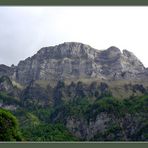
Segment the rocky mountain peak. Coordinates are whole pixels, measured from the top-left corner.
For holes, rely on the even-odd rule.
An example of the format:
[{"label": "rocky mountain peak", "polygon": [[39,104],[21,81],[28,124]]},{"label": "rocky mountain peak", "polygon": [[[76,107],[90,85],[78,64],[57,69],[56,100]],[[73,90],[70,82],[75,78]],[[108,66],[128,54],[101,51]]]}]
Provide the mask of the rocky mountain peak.
[{"label": "rocky mountain peak", "polygon": [[[32,80],[36,81],[37,80],[46,81],[55,80],[53,81],[66,80],[89,79],[91,78],[104,79],[135,79],[139,73],[145,73],[145,68],[141,62],[135,55],[127,50],[123,50],[123,53],[118,47],[112,46],[105,50],[98,50],[91,47],[91,46],[76,42],[67,42],[54,46],[44,47],[38,51],[35,55],[24,60],[19,62],[17,66],[8,67],[0,65],[1,70],[0,73],[4,74],[6,70],[8,76],[16,81],[22,84],[29,84]],[[124,77],[122,76],[124,72]]]},{"label": "rocky mountain peak", "polygon": [[141,61],[131,52],[127,50],[124,49],[123,52],[122,60],[121,61],[124,65],[124,67],[127,67],[125,68],[132,67],[130,68],[138,72],[142,72],[145,71],[145,68]]},{"label": "rocky mountain peak", "polygon": [[135,56],[133,53],[125,49],[124,48],[122,52],[124,53],[122,54],[128,57]]},{"label": "rocky mountain peak", "polygon": [[114,46],[109,47],[108,49],[101,51],[100,52],[100,57],[98,58],[102,59],[100,58],[105,59],[116,59],[120,57],[122,53],[121,53],[120,49]]},{"label": "rocky mountain peak", "polygon": [[120,53],[121,53],[120,49],[114,46],[112,46],[108,48],[107,51],[111,52]]},{"label": "rocky mountain peak", "polygon": [[66,42],[55,46],[47,47],[45,47],[38,51],[39,52],[35,55],[41,57],[45,56],[43,57],[45,58],[59,59],[66,58],[83,58],[87,57],[90,53],[94,52],[95,49],[94,49],[88,45],[82,44],[83,43],[73,42]]},{"label": "rocky mountain peak", "polygon": [[[142,69],[146,69],[144,67],[144,66],[140,60],[131,52],[125,49],[123,50],[123,54],[126,58],[127,56],[127,60],[128,58],[131,62],[132,61],[133,66],[134,64],[138,64],[137,67],[138,65],[141,66]],[[143,67],[144,68],[142,68],[142,67]]]},{"label": "rocky mountain peak", "polygon": [[13,73],[13,68],[10,67],[3,64],[0,64],[0,77],[3,76],[11,76]]}]

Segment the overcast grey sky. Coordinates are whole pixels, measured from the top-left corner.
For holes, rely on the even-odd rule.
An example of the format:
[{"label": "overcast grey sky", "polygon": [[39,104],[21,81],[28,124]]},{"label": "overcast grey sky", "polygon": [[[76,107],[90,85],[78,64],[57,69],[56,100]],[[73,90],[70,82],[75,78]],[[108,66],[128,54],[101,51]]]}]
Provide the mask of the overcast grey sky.
[{"label": "overcast grey sky", "polygon": [[71,41],[80,42],[87,44],[95,48],[100,49],[106,49],[111,46],[115,46],[121,49],[121,50],[126,49],[133,52],[144,64],[148,68],[148,51],[148,7],[2,7],[1,5],[0,10],[0,64],[4,64],[9,65],[13,64],[17,65],[19,61],[24,59],[34,54],[42,47],[49,46]]}]

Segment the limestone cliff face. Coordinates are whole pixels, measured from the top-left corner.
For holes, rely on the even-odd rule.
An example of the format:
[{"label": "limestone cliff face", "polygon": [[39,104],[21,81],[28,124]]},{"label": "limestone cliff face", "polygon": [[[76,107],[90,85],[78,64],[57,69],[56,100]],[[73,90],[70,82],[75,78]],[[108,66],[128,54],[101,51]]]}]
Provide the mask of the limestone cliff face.
[{"label": "limestone cliff face", "polygon": [[65,43],[57,46],[42,48],[39,52],[32,57],[20,62],[17,67],[16,72],[16,80],[17,80],[22,83],[27,83],[32,80],[57,80],[75,78],[81,78],[99,76],[99,74],[96,70],[96,65],[94,61],[94,59],[98,51],[90,47],[90,46],[79,43]]},{"label": "limestone cliff face", "polygon": [[14,67],[13,66],[11,67],[7,66],[3,64],[0,64],[0,77],[3,76],[9,76],[13,75],[13,74],[14,70],[13,72]]},{"label": "limestone cliff face", "polygon": [[142,63],[130,52],[126,50],[123,50],[123,54],[118,48],[112,46],[106,50],[97,50],[87,45],[81,43],[71,42],[67,42],[56,46],[45,47],[38,51],[35,55],[24,60],[19,62],[19,64],[15,67],[11,67],[11,73],[7,72],[10,77],[18,82],[23,84],[27,84],[34,80],[43,80],[48,81],[53,80],[57,81],[58,80],[67,80],[88,78],[109,79],[125,79],[138,78],[137,75],[141,73],[144,73],[145,69]]},{"label": "limestone cliff face", "polygon": [[5,93],[13,97],[15,97],[15,99],[19,99],[20,91],[16,86],[14,86],[12,82],[9,78],[10,77],[5,76],[1,76],[3,77],[0,77],[0,93]]}]

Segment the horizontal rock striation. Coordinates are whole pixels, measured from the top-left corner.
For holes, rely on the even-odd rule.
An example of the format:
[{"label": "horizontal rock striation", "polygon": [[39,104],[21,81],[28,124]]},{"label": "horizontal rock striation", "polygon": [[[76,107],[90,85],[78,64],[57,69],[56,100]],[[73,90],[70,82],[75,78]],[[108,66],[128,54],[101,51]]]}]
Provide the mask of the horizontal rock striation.
[{"label": "horizontal rock striation", "polygon": [[24,60],[19,62],[17,66],[8,67],[0,64],[0,76],[5,74],[18,82],[22,84],[27,84],[35,80],[41,80],[48,81],[53,80],[55,81],[62,80],[89,79],[91,78],[116,80],[117,79],[133,79],[137,78],[138,79],[144,77],[147,72],[142,64],[134,54],[126,50],[121,51],[117,48],[113,46],[105,50],[98,50],[84,44],[75,42],[66,42],[59,45],[49,47],[45,47],[39,50],[35,55]]}]

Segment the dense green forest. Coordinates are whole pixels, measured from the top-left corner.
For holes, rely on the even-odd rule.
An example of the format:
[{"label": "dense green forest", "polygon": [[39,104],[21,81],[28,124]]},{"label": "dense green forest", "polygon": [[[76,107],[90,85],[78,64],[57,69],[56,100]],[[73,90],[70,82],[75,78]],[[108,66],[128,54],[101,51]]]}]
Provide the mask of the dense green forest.
[{"label": "dense green forest", "polygon": [[[0,100],[1,108],[5,108],[0,110],[0,141],[148,141],[148,96],[147,91],[143,89],[142,85],[134,85],[133,90],[137,89],[143,92],[143,94],[138,96],[132,95],[128,98],[122,99],[114,97],[107,84],[102,83],[97,86],[96,83],[91,83],[87,89],[85,85],[81,82],[76,83],[76,84],[72,82],[68,87],[63,82],[59,82],[53,91],[53,95],[55,99],[55,103],[44,105],[40,104],[36,99],[30,99],[29,93],[24,92],[25,96],[21,99],[17,99],[9,95],[5,92],[0,92]],[[36,89],[35,92],[39,92]]]},{"label": "dense green forest", "polygon": [[[6,104],[11,104],[20,105],[17,109],[9,112],[3,109],[0,109],[0,141],[79,141],[87,140],[92,141],[119,141],[130,140],[134,141],[141,140],[143,141],[148,140],[148,113],[148,95],[144,95],[139,97],[132,97],[127,99],[121,100],[113,98],[111,95],[105,95],[99,98],[92,102],[90,98],[87,97],[77,98],[74,100],[67,102],[62,102],[55,106],[49,106],[45,107],[35,106],[32,103],[32,107],[27,108],[23,106],[23,103],[5,94],[1,93],[0,96],[0,101]],[[94,123],[94,127],[97,120],[97,118],[103,115],[108,119],[105,124],[105,128],[103,127],[104,131],[92,129],[96,132],[90,136],[83,135],[87,129],[91,127],[90,124]],[[73,121],[75,119],[74,125],[70,126],[71,123],[68,121]],[[80,125],[77,121],[82,122],[80,123],[87,126]]]}]

